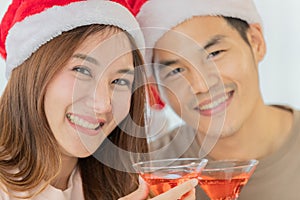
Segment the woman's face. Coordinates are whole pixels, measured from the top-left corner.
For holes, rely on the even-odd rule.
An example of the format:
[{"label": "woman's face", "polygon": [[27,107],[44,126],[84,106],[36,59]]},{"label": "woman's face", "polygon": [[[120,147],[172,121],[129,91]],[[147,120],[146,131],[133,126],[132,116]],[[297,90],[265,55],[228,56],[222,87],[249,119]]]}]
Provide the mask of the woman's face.
[{"label": "woman's face", "polygon": [[45,110],[49,125],[55,137],[61,148],[63,154],[73,157],[86,157],[92,154],[100,145],[103,141],[129,113],[131,97],[132,86],[134,79],[134,68],[130,42],[125,34],[120,31],[111,33],[104,31],[89,36],[79,47],[74,53],[66,65],[51,81],[47,87],[45,98]]}]

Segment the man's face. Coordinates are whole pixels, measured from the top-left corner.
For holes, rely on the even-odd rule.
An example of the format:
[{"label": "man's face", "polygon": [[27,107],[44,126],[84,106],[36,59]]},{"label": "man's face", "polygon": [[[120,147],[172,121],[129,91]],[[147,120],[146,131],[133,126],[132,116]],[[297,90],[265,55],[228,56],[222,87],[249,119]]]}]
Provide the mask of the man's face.
[{"label": "man's face", "polygon": [[248,32],[250,46],[244,41],[236,30],[232,27],[221,17],[206,17],[195,17],[180,24],[166,33],[156,44],[154,54],[154,62],[160,64],[154,66],[157,80],[161,86],[160,90],[164,99],[169,103],[176,113],[184,119],[189,124],[195,128],[201,133],[222,134],[223,137],[230,136],[241,129],[251,114],[255,111],[257,103],[261,100],[258,81],[258,71],[257,66],[259,61],[263,58],[264,52],[260,49],[260,45],[265,45],[260,30],[256,29],[251,26]]}]

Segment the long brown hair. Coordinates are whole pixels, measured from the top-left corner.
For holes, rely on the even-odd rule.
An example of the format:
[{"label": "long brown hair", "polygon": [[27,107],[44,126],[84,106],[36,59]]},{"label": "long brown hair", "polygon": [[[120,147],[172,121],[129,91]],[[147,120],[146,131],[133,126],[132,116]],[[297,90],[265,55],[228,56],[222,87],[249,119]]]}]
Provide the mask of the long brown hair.
[{"label": "long brown hair", "polygon": [[[48,124],[44,109],[44,99],[47,86],[52,79],[66,64],[80,44],[89,36],[100,31],[121,31],[116,27],[104,25],[91,25],[77,28],[62,34],[41,47],[28,59],[20,66],[14,69],[0,100],[0,182],[5,185],[8,189],[19,192],[35,190],[36,188],[43,189],[53,180],[60,170],[61,162],[60,153],[58,145]],[[103,199],[116,199],[125,195],[131,192],[137,188],[137,175],[116,170],[105,165],[100,162],[93,156],[79,159],[79,167],[82,178],[84,195],[86,200]],[[121,128],[117,127],[104,142],[101,146],[104,146],[109,141],[123,149],[134,152],[147,152],[147,147],[146,140],[142,138],[138,138],[125,133]],[[143,86],[135,89],[132,98],[131,106],[129,116],[121,123],[130,125],[130,120],[143,128],[144,122],[143,114],[145,94],[145,90]],[[136,49],[132,38],[127,34],[132,45],[134,62],[135,67],[143,64],[142,58],[138,50]],[[143,81],[143,73],[141,67],[136,67],[135,76],[135,84],[139,81]],[[19,171],[12,171],[13,168]],[[123,184],[126,180],[126,186]],[[46,183],[41,186],[44,181]]]}]

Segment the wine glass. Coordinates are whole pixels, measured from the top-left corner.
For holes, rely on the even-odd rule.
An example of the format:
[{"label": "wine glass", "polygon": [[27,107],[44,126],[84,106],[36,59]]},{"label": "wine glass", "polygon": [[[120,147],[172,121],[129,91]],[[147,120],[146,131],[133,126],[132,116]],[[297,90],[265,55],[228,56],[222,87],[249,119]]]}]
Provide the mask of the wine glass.
[{"label": "wine glass", "polygon": [[254,160],[243,161],[233,160],[213,161],[209,161],[206,166],[202,171],[199,177],[199,183],[200,187],[204,190],[211,200],[234,200],[238,199],[239,194],[253,173],[259,161],[252,159]]},{"label": "wine glass", "polygon": [[151,196],[156,196],[163,193],[176,186],[186,181],[194,178],[198,179],[199,176],[202,170],[205,166],[208,161],[206,159],[194,158],[178,158],[174,159],[152,160],[144,162],[135,163],[133,166],[136,170],[149,186]]}]

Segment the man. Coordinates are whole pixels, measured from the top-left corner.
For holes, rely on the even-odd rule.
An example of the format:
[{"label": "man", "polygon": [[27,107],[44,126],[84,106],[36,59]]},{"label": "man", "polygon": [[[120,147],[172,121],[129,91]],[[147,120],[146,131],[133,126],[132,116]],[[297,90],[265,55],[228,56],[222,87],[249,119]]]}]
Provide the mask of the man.
[{"label": "man", "polygon": [[[239,199],[244,200],[280,200],[284,199],[293,200],[299,199],[300,195],[297,190],[300,183],[300,176],[298,172],[300,168],[300,158],[297,154],[300,148],[299,122],[300,118],[299,112],[287,107],[281,106],[265,105],[259,88],[258,65],[263,59],[266,52],[261,20],[252,0],[149,0],[144,3],[137,17],[144,32],[148,49],[146,60],[153,63],[153,70],[163,98],[184,121],[197,132],[197,136],[188,149],[184,149],[184,156],[195,156],[199,153],[194,146],[198,144],[206,146],[203,150],[208,153],[208,158],[214,160],[236,159],[240,160],[259,159],[259,165],[248,183],[242,191]],[[173,135],[167,135],[172,143],[179,148],[178,142],[185,137],[185,132],[180,132],[179,140],[173,140]],[[168,143],[164,141],[159,143],[161,150]],[[201,194],[201,200],[208,198]],[[206,145],[208,140],[211,145]]]}]

